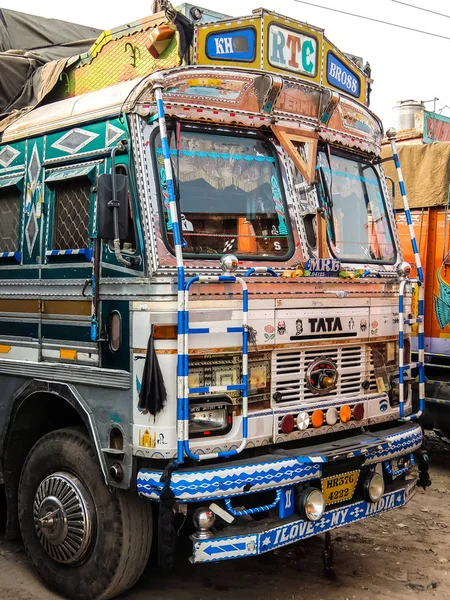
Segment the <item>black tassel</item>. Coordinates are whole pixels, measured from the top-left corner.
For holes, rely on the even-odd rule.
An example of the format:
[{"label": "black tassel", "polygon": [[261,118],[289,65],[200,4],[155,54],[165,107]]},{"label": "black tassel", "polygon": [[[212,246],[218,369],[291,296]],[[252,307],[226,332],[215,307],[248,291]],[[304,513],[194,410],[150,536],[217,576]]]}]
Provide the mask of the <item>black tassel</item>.
[{"label": "black tassel", "polygon": [[170,486],[172,472],[176,466],[170,461],[161,477],[161,482],[165,484],[160,495],[159,517],[158,524],[158,565],[161,569],[168,570],[172,569],[175,564],[175,556],[177,537],[175,527],[175,516],[174,512],[175,496]]},{"label": "black tassel", "polygon": [[142,385],[139,395],[139,400],[138,407],[142,410],[146,411],[155,416],[162,410],[165,404],[167,396],[162,374],[154,347],[153,330],[148,340],[147,353],[144,366]]}]

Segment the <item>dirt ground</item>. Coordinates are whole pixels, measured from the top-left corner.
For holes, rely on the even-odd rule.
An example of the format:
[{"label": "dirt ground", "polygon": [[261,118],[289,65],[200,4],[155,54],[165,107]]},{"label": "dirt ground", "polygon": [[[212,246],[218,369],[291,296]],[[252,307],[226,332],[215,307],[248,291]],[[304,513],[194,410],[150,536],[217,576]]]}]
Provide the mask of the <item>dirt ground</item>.
[{"label": "dirt ground", "polygon": [[[383,600],[387,598],[398,600],[450,598],[450,450],[432,435],[431,440],[432,462],[431,477],[434,484],[425,492],[419,489],[407,507],[336,530],[333,535],[336,581],[332,582],[323,577],[321,557],[323,537],[317,537],[286,549],[255,558],[196,566],[182,563],[174,574],[166,577],[147,571],[137,586],[122,598],[129,600],[211,600],[246,600],[250,597],[261,600]],[[0,600],[12,598],[16,600],[53,600],[59,598],[42,585],[30,567],[20,543],[2,543],[0,537]]]}]

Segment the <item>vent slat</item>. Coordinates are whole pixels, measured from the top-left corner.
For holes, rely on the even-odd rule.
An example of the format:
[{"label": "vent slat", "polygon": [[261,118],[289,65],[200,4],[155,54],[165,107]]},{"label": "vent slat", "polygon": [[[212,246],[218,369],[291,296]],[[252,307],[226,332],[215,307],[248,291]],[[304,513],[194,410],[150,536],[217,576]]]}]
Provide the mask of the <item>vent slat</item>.
[{"label": "vent slat", "polygon": [[[369,366],[369,373],[370,391],[377,389],[375,378],[373,371],[372,352],[366,353],[365,346],[338,347],[334,346],[322,349],[314,348],[285,352],[281,351],[273,356],[272,367],[272,393],[280,392],[282,396],[281,403],[297,401],[302,404],[309,402],[313,398],[317,399],[322,398],[328,400],[340,396],[354,396],[363,392],[362,383],[367,379],[366,374],[367,366]],[[310,362],[321,356],[325,356],[335,362],[339,373],[337,388],[321,396],[312,393],[306,385],[305,380],[305,375]]]}]

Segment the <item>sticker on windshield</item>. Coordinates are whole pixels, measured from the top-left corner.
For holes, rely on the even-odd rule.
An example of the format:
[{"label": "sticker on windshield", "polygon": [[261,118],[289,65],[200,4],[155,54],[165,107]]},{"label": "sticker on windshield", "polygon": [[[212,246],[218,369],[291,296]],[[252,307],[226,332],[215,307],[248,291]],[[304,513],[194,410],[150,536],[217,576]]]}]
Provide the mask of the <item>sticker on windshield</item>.
[{"label": "sticker on windshield", "polygon": [[310,273],[310,277],[335,277],[339,276],[341,266],[341,262],[337,259],[311,258],[306,263],[305,267]]}]

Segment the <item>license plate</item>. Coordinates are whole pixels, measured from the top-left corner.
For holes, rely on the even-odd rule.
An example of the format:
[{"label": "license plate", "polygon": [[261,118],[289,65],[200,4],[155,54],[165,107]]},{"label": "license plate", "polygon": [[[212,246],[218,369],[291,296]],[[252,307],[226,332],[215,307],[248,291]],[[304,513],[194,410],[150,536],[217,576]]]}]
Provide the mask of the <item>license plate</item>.
[{"label": "license plate", "polygon": [[322,479],[322,490],[326,504],[333,504],[350,500],[353,496],[359,475],[359,471],[353,471],[344,474],[328,477]]}]

